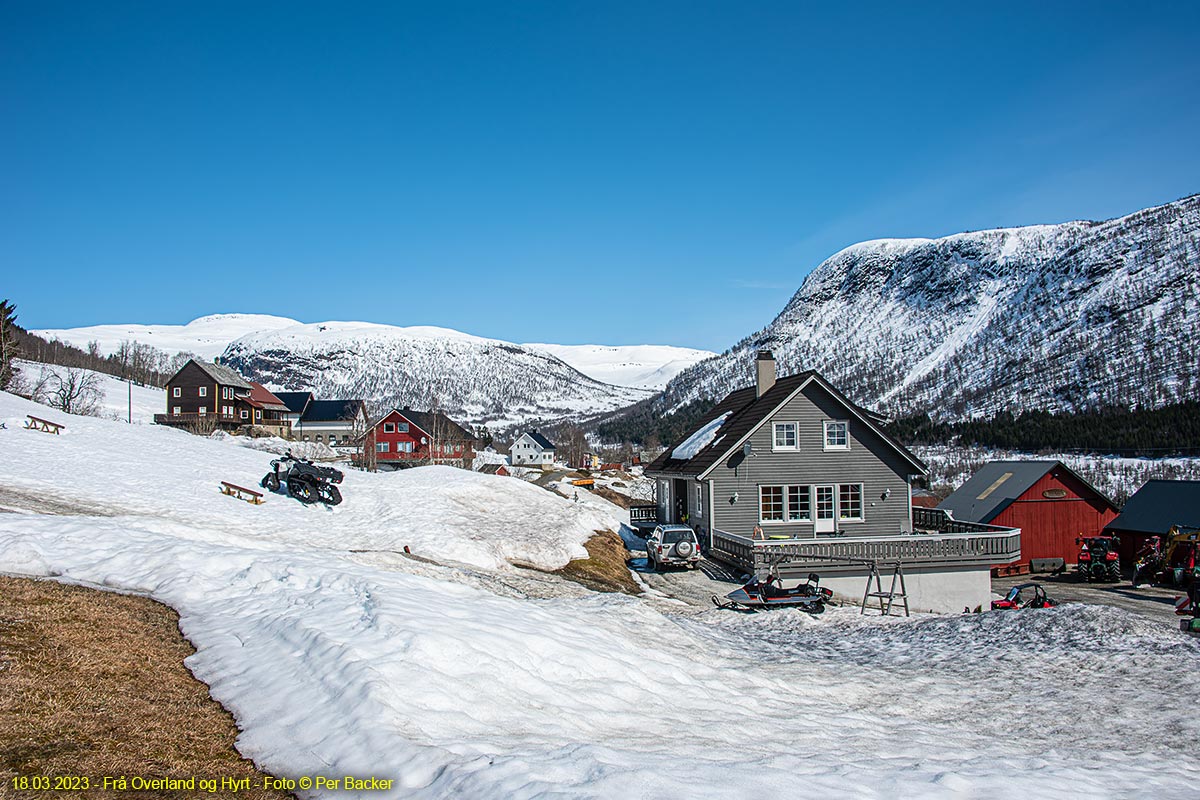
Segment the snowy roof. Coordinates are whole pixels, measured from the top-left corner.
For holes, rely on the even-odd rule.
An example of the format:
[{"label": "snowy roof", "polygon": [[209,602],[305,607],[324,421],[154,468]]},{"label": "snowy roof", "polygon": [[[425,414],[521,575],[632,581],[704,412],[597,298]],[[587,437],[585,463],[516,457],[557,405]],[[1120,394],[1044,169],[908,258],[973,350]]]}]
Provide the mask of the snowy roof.
[{"label": "snowy roof", "polygon": [[989,523],[1025,493],[1047,474],[1053,472],[1058,476],[1068,474],[1080,483],[1084,492],[1089,492],[1116,510],[1115,504],[1062,462],[1055,460],[1015,460],[1011,461],[995,461],[985,464],[957,490],[940,503],[938,507],[951,512],[956,520],[983,523]]},{"label": "snowy roof", "polygon": [[248,390],[252,389],[252,385],[237,372],[225,366],[193,358],[190,362],[194,363],[220,385],[231,386]]},{"label": "snowy roof", "polygon": [[[664,472],[701,476],[722,459],[796,392],[814,380],[851,413],[864,421],[876,434],[893,447],[921,473],[928,471],[921,461],[879,427],[879,416],[858,407],[814,371],[806,371],[778,379],[769,391],[758,397],[754,385],[730,393],[698,421],[687,433],[680,445],[666,451],[646,468],[647,473]],[[719,427],[721,435],[713,437],[688,458],[680,458],[691,450],[682,446],[721,417],[727,418]]]},{"label": "snowy roof", "polygon": [[1200,527],[1200,481],[1172,480],[1149,480],[1128,499],[1119,515],[1106,526],[1106,530],[1139,532],[1159,534],[1166,534],[1173,525],[1182,525],[1188,527]]},{"label": "snowy roof", "polygon": [[714,442],[720,429],[728,419],[732,412],[725,412],[702,426],[680,444],[671,451],[671,458],[681,460],[687,460],[692,458],[705,448]]}]

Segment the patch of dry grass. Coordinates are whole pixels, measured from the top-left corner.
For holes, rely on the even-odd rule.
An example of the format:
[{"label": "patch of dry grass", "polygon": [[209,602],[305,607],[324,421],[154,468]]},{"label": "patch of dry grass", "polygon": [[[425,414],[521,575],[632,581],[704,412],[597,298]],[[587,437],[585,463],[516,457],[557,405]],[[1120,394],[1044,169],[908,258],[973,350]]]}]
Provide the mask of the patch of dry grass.
[{"label": "patch of dry grass", "polygon": [[584,544],[590,558],[572,561],[555,572],[596,591],[638,594],[641,590],[630,574],[627,565],[629,553],[619,535],[611,531],[598,531]]},{"label": "patch of dry grass", "polygon": [[[238,731],[233,717],[209,696],[207,687],[191,675],[182,662],[195,651],[178,630],[178,616],[172,609],[151,600],[44,581],[0,577],[0,797],[29,797],[68,794],[89,797],[119,797],[128,794],[93,789],[86,792],[16,792],[12,780],[16,775],[90,776],[93,788],[102,776],[250,779],[251,789],[238,792],[239,797],[263,798],[290,797],[285,793],[262,790],[263,773],[236,752],[233,745]],[[194,797],[198,793],[166,790],[136,793],[140,797]]]}]

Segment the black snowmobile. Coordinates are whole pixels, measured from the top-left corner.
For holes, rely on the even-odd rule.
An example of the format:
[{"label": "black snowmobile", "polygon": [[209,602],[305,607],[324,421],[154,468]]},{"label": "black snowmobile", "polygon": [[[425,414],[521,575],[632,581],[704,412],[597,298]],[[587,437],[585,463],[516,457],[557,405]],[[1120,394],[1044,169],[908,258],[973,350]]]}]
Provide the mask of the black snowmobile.
[{"label": "black snowmobile", "polygon": [[769,608],[794,607],[811,614],[824,613],[826,604],[832,602],[833,591],[819,586],[820,576],[814,572],[808,576],[808,581],[792,588],[783,588],[777,575],[773,573],[761,582],[754,576],[742,587],[728,594],[724,601],[713,594],[712,601],[717,608],[750,611]]},{"label": "black snowmobile", "polygon": [[344,477],[342,472],[331,467],[319,466],[308,460],[294,458],[289,451],[282,457],[271,461],[273,471],[266,474],[261,481],[261,486],[273,492],[278,492],[282,486],[286,486],[288,494],[306,504],[321,502],[331,506],[339,504],[343,500],[340,491],[334,484],[340,483]]}]

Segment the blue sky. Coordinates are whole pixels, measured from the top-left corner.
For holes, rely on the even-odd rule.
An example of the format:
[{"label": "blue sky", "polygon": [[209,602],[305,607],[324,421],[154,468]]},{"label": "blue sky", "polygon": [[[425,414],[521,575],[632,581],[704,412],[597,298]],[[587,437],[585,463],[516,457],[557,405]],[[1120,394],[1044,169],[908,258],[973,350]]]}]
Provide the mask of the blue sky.
[{"label": "blue sky", "polygon": [[1200,3],[810,4],[794,2],[241,3],[86,3],[8,2],[0,7],[0,296],[14,299],[26,327],[64,327],[111,322],[181,323],[203,314],[230,311],[273,313],[305,320],[354,319],[402,325],[438,325],[514,341],[664,343],[721,350],[771,321],[819,261],[855,241],[1119,215],[1200,191]]}]

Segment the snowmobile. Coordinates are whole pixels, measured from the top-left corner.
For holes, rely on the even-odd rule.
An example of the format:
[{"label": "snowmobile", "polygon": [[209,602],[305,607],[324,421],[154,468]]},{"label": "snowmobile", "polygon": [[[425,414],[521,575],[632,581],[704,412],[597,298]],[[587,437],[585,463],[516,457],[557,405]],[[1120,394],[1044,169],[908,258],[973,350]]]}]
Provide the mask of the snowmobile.
[{"label": "snowmobile", "polygon": [[1103,535],[1076,539],[1076,544],[1081,546],[1077,559],[1077,574],[1080,580],[1088,582],[1099,581],[1119,581],[1121,576],[1120,564],[1118,551],[1119,541],[1116,537]]},{"label": "snowmobile", "polygon": [[[1042,585],[1037,583],[1027,583],[1012,587],[1003,599],[991,601],[991,610],[1013,610],[1031,608],[1045,608],[1057,606],[1058,601],[1048,597]],[[1022,602],[1022,592],[1027,589],[1032,589],[1032,597]]]},{"label": "snowmobile", "polygon": [[294,458],[288,451],[283,457],[271,461],[273,471],[266,474],[260,482],[261,486],[273,492],[278,492],[282,486],[286,486],[288,494],[306,504],[321,502],[331,506],[343,501],[339,490],[334,484],[340,483],[344,477],[342,472],[330,467],[316,466],[312,461]]},{"label": "snowmobile", "polygon": [[779,577],[775,574],[760,582],[757,577],[753,577],[743,586],[727,595],[723,601],[714,594],[711,599],[716,608],[751,611],[767,608],[794,607],[811,614],[823,613],[827,603],[831,602],[833,591],[819,586],[820,577],[815,572],[808,576],[807,582],[786,590],[781,586]]}]

